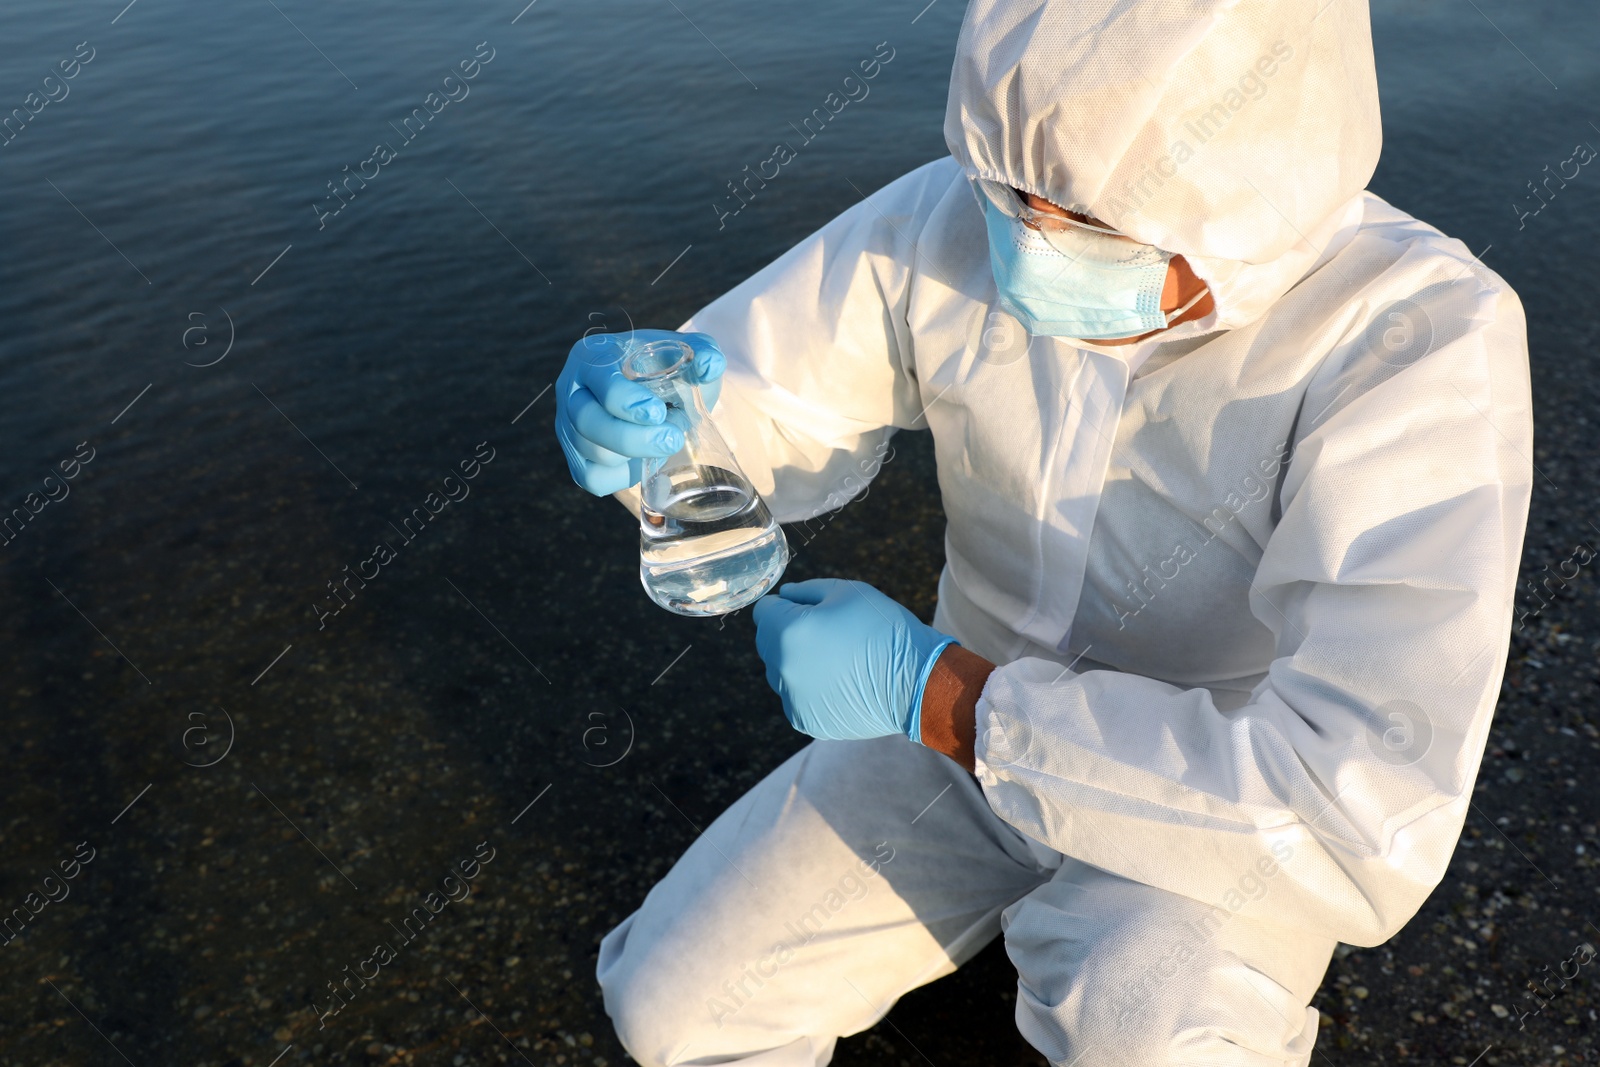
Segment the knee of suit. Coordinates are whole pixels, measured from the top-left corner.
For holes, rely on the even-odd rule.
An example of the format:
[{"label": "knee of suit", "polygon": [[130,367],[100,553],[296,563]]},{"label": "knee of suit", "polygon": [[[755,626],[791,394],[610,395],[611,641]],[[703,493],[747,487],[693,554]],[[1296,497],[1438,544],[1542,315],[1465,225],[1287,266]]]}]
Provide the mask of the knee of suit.
[{"label": "knee of suit", "polygon": [[1169,914],[1084,899],[1076,894],[1053,896],[1048,892],[1016,902],[1007,915],[1005,946],[1019,972],[1016,1018],[1019,1031],[1052,1062],[1144,1067],[1215,1062],[1266,1067],[1305,1062],[1315,1035],[1315,1012],[1308,1012],[1305,1001],[1229,949],[1224,917],[1198,905],[1176,908]]},{"label": "knee of suit", "polygon": [[602,990],[603,1002],[621,1044],[641,1067],[672,1067],[699,1062],[748,1062],[766,1067],[806,1067],[830,1061],[836,1038],[828,1035],[809,1035],[741,1017],[739,1011],[752,991],[750,972],[709,992],[686,979],[671,957],[627,945],[636,914],[623,921],[602,940],[596,974]]},{"label": "knee of suit", "polygon": [[1149,968],[1151,947],[1134,932],[1105,927],[1094,931],[1075,929],[1052,909],[1024,899],[1010,909],[1005,937],[1007,950],[1018,970],[1017,1025],[1021,1034],[1053,1064],[1074,1063],[1158,1067],[1173,1062],[1173,1023],[1166,1008],[1173,994],[1191,995],[1195,976],[1182,974],[1175,965],[1164,981]]},{"label": "knee of suit", "polygon": [[687,1042],[687,1013],[678,1005],[663,1002],[674,997],[678,990],[635,952],[628,952],[628,936],[637,915],[631,915],[602,938],[595,974],[602,991],[604,1008],[611,1019],[618,1038],[631,1057],[644,1067],[670,1067],[670,1056]]}]

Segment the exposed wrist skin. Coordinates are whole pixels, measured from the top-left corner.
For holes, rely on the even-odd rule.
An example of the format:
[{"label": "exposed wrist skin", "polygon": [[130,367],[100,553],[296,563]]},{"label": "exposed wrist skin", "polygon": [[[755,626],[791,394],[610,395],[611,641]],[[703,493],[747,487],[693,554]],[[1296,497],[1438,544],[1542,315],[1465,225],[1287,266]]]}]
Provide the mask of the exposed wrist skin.
[{"label": "exposed wrist skin", "polygon": [[921,716],[921,743],[948,756],[971,774],[975,766],[976,704],[986,682],[997,665],[955,643],[941,651],[923,692]]}]

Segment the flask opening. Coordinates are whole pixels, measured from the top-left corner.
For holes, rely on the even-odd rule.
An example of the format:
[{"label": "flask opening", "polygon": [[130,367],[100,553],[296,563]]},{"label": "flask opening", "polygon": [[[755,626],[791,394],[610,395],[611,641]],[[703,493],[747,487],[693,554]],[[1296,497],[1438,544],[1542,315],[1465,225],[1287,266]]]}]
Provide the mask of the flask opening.
[{"label": "flask opening", "polygon": [[658,381],[675,376],[688,366],[694,358],[694,350],[687,342],[666,339],[640,343],[630,343],[621,365],[622,375],[631,380],[647,382]]}]

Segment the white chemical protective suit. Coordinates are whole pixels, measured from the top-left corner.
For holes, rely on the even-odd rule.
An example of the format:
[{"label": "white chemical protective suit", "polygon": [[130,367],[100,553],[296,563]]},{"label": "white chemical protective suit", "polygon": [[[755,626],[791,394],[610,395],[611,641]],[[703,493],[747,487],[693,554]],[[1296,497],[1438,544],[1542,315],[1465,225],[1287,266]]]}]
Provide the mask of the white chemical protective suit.
[{"label": "white chemical protective suit", "polygon": [[[1363,190],[1379,157],[1380,121],[1365,0],[972,0],[958,45],[945,128],[951,153],[877,191],[695,316],[684,328],[714,335],[730,360],[714,419],[781,521],[808,520],[861,492],[897,429],[931,429],[948,532],[935,626],[997,664],[977,708],[977,784],[945,758],[902,739],[810,744],[721,817],[601,948],[600,979],[623,1041],[643,1063],[826,1064],[836,1038],[873,1024],[903,992],[953,968],[1001,930],[1019,972],[1018,1027],[1054,1064],[1305,1064],[1318,1018],[1308,1006],[1335,942],[1375,946],[1401,929],[1443,875],[1464,819],[1502,677],[1531,478],[1531,419],[1524,319],[1516,294],[1464,246]],[[1215,295],[1215,313],[1126,348],[1028,336],[998,305],[974,177],[1011,184],[1185,257]]]}]

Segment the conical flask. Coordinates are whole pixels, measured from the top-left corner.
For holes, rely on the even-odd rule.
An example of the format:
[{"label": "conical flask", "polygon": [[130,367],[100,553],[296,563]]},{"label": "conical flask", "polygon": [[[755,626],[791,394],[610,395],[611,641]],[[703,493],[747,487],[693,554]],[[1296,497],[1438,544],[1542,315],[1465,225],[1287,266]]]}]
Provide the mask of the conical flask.
[{"label": "conical flask", "polygon": [[784,534],[710,419],[697,384],[689,377],[695,353],[689,344],[672,339],[630,344],[620,366],[624,376],[645,386],[666,404],[666,421],[683,430],[684,446],[669,458],[643,460],[640,518],[641,524],[640,576],[649,597],[665,609],[687,616],[713,616],[735,611],[756,601],[778,581],[790,558]]}]

